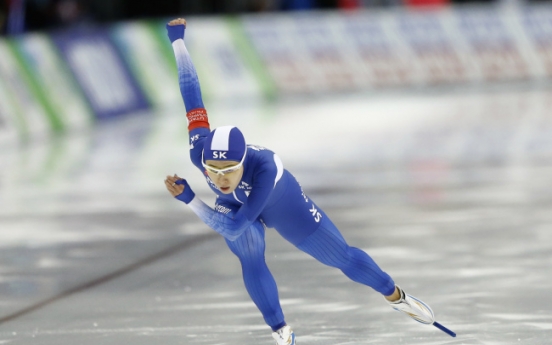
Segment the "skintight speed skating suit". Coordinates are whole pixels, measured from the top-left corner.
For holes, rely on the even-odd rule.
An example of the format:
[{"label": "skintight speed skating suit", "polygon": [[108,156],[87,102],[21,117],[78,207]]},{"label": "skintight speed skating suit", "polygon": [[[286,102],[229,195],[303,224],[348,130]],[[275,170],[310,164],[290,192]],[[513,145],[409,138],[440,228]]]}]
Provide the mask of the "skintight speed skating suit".
[{"label": "skintight speed skating suit", "polygon": [[352,280],[370,287],[384,295],[391,295],[395,290],[395,284],[389,275],[382,271],[368,254],[357,248],[348,245],[336,227],[322,209],[307,196],[292,174],[283,168],[282,162],[275,153],[263,147],[250,145],[244,148],[243,177],[234,192],[230,194],[223,194],[207,175],[202,164],[204,150],[212,150],[205,146],[206,142],[212,143],[213,137],[201,96],[199,80],[184,42],[185,25],[167,26],[168,35],[172,44],[178,69],[180,89],[187,112],[191,161],[205,176],[210,187],[217,196],[216,205],[213,209],[201,201],[193,192],[185,180],[178,181],[185,185],[184,192],[176,197],[186,203],[206,224],[224,237],[229,248],[240,260],[246,289],[267,323],[274,332],[286,324],[279,300],[276,283],[265,262],[265,227],[273,228],[287,240],[322,263],[339,269]]}]

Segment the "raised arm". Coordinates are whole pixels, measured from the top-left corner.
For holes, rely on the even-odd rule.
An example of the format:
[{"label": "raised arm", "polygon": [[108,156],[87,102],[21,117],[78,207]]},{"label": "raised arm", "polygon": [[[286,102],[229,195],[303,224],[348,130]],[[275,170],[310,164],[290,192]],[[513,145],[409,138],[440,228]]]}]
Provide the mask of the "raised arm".
[{"label": "raised arm", "polygon": [[179,18],[171,21],[166,25],[167,33],[172,45],[178,70],[179,82],[180,91],[186,108],[191,149],[190,154],[193,163],[200,168],[201,151],[203,147],[201,144],[202,140],[210,131],[210,127],[207,114],[202,99],[199,81],[196,70],[184,42],[186,23],[185,19]]}]

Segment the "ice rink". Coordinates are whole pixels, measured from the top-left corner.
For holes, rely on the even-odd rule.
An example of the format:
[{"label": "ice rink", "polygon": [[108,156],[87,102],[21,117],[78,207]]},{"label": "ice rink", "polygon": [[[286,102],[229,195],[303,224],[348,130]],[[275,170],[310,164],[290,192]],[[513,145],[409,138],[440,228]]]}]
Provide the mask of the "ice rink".
[{"label": "ice rink", "polygon": [[[212,127],[230,124],[240,127],[250,143],[266,146],[279,154],[286,168],[295,174],[306,192],[332,218],[350,244],[366,250],[406,291],[430,304],[438,320],[459,334],[455,339],[431,326],[423,326],[392,310],[375,291],[348,280],[341,272],[318,263],[283,240],[272,228],[267,230],[267,262],[276,279],[286,319],[296,333],[298,345],[391,344],[519,344],[542,345],[552,343],[552,88],[546,86],[501,85],[482,89],[466,87],[443,90],[403,90],[279,101],[274,103],[208,104]],[[186,177],[197,194],[211,205],[214,200],[202,177],[189,161],[184,107],[107,122],[89,131],[39,142],[25,149],[4,149],[0,154],[0,344],[74,345],[273,344],[271,332],[245,291],[238,261],[226,247],[222,237],[206,227],[184,204],[171,198],[162,183],[167,173]]]}]

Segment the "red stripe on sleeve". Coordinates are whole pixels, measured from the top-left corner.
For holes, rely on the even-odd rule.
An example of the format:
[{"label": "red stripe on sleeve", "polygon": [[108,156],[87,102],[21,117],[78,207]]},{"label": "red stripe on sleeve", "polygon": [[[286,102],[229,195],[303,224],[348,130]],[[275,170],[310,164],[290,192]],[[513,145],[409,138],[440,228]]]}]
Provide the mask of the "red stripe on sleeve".
[{"label": "red stripe on sleeve", "polygon": [[202,127],[209,129],[210,129],[210,127],[206,110],[203,108],[197,108],[190,111],[186,114],[186,116],[188,120],[188,131],[190,131],[197,128]]}]

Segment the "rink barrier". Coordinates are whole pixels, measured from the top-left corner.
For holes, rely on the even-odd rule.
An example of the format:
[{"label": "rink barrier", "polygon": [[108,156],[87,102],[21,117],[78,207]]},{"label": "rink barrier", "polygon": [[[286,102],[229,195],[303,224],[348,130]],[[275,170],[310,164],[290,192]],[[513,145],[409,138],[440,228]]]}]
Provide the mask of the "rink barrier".
[{"label": "rink barrier", "polygon": [[246,35],[243,21],[233,17],[225,19],[231,33],[231,37],[238,53],[242,58],[246,67],[252,72],[258,86],[265,100],[274,100],[277,96],[277,89],[272,76],[268,72],[261,58],[261,57],[251,44]]},{"label": "rink barrier", "polygon": [[97,119],[108,119],[126,114],[148,110],[151,106],[128,65],[122,57],[117,47],[110,37],[108,28],[86,28],[88,29],[57,32],[51,35],[65,62],[68,66],[91,106]]},{"label": "rink barrier", "polygon": [[87,127],[93,119],[92,111],[82,92],[77,86],[76,81],[63,61],[50,37],[42,33],[31,33],[14,40],[15,51],[26,72],[29,76],[30,86],[35,90],[35,94],[47,113],[53,128],[56,131],[72,130]]},{"label": "rink barrier", "polygon": [[[12,96],[12,85],[9,84],[9,81],[4,72],[7,68],[5,66],[6,60],[0,58],[0,149],[13,146],[17,142],[18,136],[24,137],[24,121],[23,116],[20,110],[16,105],[14,101],[15,96]],[[6,41],[0,38],[0,54],[6,54]]]},{"label": "rink barrier", "polygon": [[155,108],[170,107],[182,103],[179,91],[176,65],[170,44],[161,34],[158,21],[136,21],[126,23],[116,23],[110,29],[110,35],[140,86],[143,90],[150,104]]},{"label": "rink barrier", "polygon": [[353,90],[367,90],[385,87],[421,87],[434,85],[467,83],[474,84],[509,81],[542,80],[550,77],[552,68],[552,7],[548,4],[521,8],[505,6],[468,6],[418,11],[405,9],[383,10],[365,10],[348,13],[327,12],[301,13],[286,15],[249,15],[243,17],[246,33],[274,79],[280,93],[291,94],[329,93]]},{"label": "rink barrier", "polygon": [[232,22],[220,17],[195,17],[187,19],[188,25],[186,31],[186,44],[198,73],[204,96],[206,102],[217,101],[241,102],[262,97],[262,88],[256,75],[244,58],[246,54],[245,49],[240,45],[236,43],[236,37],[240,33],[232,29]]},{"label": "rink barrier", "polygon": [[28,63],[30,60],[23,53],[20,48],[21,46],[21,42],[29,38],[27,37],[17,37],[9,41],[12,52],[19,66],[20,66],[19,71],[23,76],[27,86],[30,92],[42,109],[51,130],[55,131],[59,131],[63,129],[63,125],[59,115],[55,113],[47,96],[44,89],[39,86],[34,74]]},{"label": "rink barrier", "polygon": [[6,100],[6,103],[2,105],[2,109],[10,112],[1,116],[11,125],[8,126],[17,128],[19,139],[24,142],[30,139],[41,139],[50,135],[55,129],[55,125],[51,122],[48,114],[43,105],[39,101],[40,97],[34,93],[38,90],[32,87],[31,77],[25,70],[15,51],[13,39],[4,39],[0,41],[0,78],[2,81],[2,88],[5,93],[0,98]]},{"label": "rink barrier", "polygon": [[[204,99],[207,104],[218,101],[240,103],[293,95],[326,94],[387,88],[463,84],[481,85],[498,82],[521,81],[549,81],[552,76],[552,4],[542,4],[523,7],[474,5],[414,11],[406,9],[374,9],[351,12],[320,11],[296,13],[269,13],[242,15],[235,17],[188,17],[186,42],[199,75]],[[152,109],[182,107],[172,48],[166,37],[165,24],[171,17],[158,20],[123,22],[102,27],[44,33],[31,33],[17,38],[0,40],[0,74],[1,124],[0,141],[12,141],[15,131],[21,139],[42,137],[53,132],[90,125],[90,118],[101,120]]]}]

